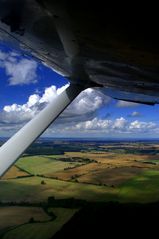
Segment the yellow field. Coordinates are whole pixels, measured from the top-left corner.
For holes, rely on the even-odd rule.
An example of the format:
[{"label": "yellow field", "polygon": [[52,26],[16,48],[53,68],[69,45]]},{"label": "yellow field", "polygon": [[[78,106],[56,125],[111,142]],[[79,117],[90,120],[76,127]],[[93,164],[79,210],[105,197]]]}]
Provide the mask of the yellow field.
[{"label": "yellow field", "polygon": [[143,155],[123,154],[119,154],[106,152],[90,153],[84,152],[86,153],[78,152],[66,152],[64,157],[75,157],[88,158],[96,161],[94,164],[94,162],[71,169],[63,171],[63,170],[53,174],[59,179],[71,181],[76,181],[84,183],[101,184],[112,186],[119,185],[125,181],[143,172],[144,169],[153,169],[158,170],[159,166],[152,163],[155,160],[159,160],[159,156],[149,155]]},{"label": "yellow field", "polygon": [[2,178],[3,179],[8,179],[15,178],[19,177],[28,176],[28,173],[25,172],[21,170],[15,166],[12,166],[9,170]]},{"label": "yellow field", "polygon": [[[98,185],[115,186],[119,185],[137,175],[141,174],[145,169],[152,170],[159,170],[159,164],[152,163],[159,161],[159,155],[143,155],[127,154],[123,154],[108,152],[103,152],[99,151],[95,152],[67,152],[60,157],[68,159],[68,162],[61,161],[57,159],[52,158],[52,159],[47,158],[44,156],[34,156],[22,158],[16,163],[21,168],[35,175],[41,172],[44,176],[56,178],[59,180],[80,182],[81,183],[86,183]],[[11,179],[13,178],[27,176],[27,173],[18,169],[14,165],[2,179]],[[69,162],[69,158],[75,158],[73,157],[83,158],[87,158],[95,162],[85,164],[74,162]]]},{"label": "yellow field", "polygon": [[50,219],[50,217],[44,212],[42,208],[34,207],[28,207],[12,206],[10,206],[5,207],[0,207],[0,230],[7,228],[8,228],[21,224],[28,223],[31,217],[35,218],[34,219],[34,220],[41,221],[46,221]]},{"label": "yellow field", "polygon": [[78,178],[78,181],[81,182],[97,184],[103,184],[109,186],[115,186],[119,185],[125,181],[126,180],[130,179],[141,172],[141,170],[140,168],[132,167],[120,167],[116,168],[101,168],[88,173]]},{"label": "yellow field", "polygon": [[104,163],[114,165],[125,165],[125,163],[132,163],[133,161],[133,166],[136,161],[138,162],[142,162],[148,160],[159,160],[159,155],[143,155],[127,154],[123,154],[108,152],[93,153],[81,152],[66,152],[65,155],[67,157],[76,157],[87,158],[95,160],[100,163]]}]

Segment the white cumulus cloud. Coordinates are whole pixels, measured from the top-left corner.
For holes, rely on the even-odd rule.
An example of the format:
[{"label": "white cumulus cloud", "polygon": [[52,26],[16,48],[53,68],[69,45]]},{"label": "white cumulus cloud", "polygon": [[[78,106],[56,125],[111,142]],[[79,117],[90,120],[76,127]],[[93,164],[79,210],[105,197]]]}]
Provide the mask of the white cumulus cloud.
[{"label": "white cumulus cloud", "polygon": [[[58,96],[63,91],[70,85],[68,84],[65,85],[60,88],[57,88],[53,85],[49,87],[47,87],[42,95],[36,94],[30,95],[27,102],[26,103],[21,105],[15,103],[11,105],[8,105],[4,106],[3,110],[0,114],[0,122],[7,123],[18,123],[18,118],[20,124],[23,122],[27,121],[32,118],[43,108],[52,100]],[[80,94],[70,105],[64,112],[60,117],[57,122],[57,124],[63,124],[72,122],[72,124],[75,122],[84,121],[85,119],[94,118],[94,115],[97,110],[103,105],[108,103],[110,99],[109,97],[103,96],[100,92],[93,89],[87,89]]]},{"label": "white cumulus cloud", "polygon": [[94,118],[94,119],[83,122],[81,122],[77,124],[73,127],[73,129],[82,130],[80,129],[88,131],[89,130],[105,130],[109,129],[110,125],[111,127],[112,121],[110,120],[103,120],[96,118]]},{"label": "white cumulus cloud", "polygon": [[156,123],[150,122],[143,122],[136,120],[132,122],[131,122],[129,126],[129,129],[135,130],[133,129],[137,130],[135,129],[142,130],[146,130],[155,129],[157,127]]},{"label": "white cumulus cloud", "polygon": [[141,115],[141,113],[139,112],[135,111],[133,112],[128,116],[133,117],[140,117]]},{"label": "white cumulus cloud", "polygon": [[15,52],[4,53],[6,52],[0,51],[0,67],[5,69],[6,75],[8,76],[8,80],[10,85],[21,85],[35,83],[37,82],[37,71],[38,63],[31,59],[20,58]]},{"label": "white cumulus cloud", "polygon": [[[110,98],[105,96],[99,91],[92,89],[87,89],[80,94],[70,105],[63,113],[58,119],[53,126],[48,129],[49,135],[58,132],[64,135],[80,135],[84,132],[88,135],[96,134],[100,135],[105,134],[110,136],[117,135],[125,135],[127,136],[131,134],[141,133],[142,134],[151,132],[159,132],[159,129],[156,123],[150,122],[138,121],[140,120],[131,121],[123,117],[112,119],[100,119],[97,117],[97,113],[100,108],[110,102]],[[32,118],[53,99],[69,86],[68,84],[60,88],[57,88],[53,85],[45,89],[42,95],[38,94],[40,93],[30,95],[26,103],[21,105],[15,103],[11,105],[6,105],[0,113],[0,128],[7,132],[7,129],[13,132],[18,129],[18,124],[20,128],[24,123],[28,121]],[[133,111],[133,115],[137,115],[137,111]]]},{"label": "white cumulus cloud", "polygon": [[66,118],[70,119],[71,117],[75,119],[77,116],[77,120],[80,121],[82,120],[91,118],[92,120],[92,115],[101,107],[104,105],[108,104],[110,102],[111,98],[102,94],[100,91],[93,89],[89,88],[82,92],[80,94],[72,103],[67,109],[63,115],[62,113],[63,119],[64,117],[66,121]]},{"label": "white cumulus cloud", "polygon": [[111,135],[118,135],[119,133],[123,135],[121,136],[127,135],[127,136],[131,134],[138,133],[150,133],[158,131],[159,129],[156,123],[150,122],[132,121],[130,122],[125,119],[126,118],[120,117],[122,118],[117,118],[113,120],[103,119],[94,118],[94,119],[83,122],[78,123],[71,128],[67,128],[67,130],[69,130],[81,132],[83,131],[89,133],[93,132],[98,134],[100,132],[101,134],[106,133],[109,137],[109,133]]},{"label": "white cumulus cloud", "polygon": [[112,126],[114,129],[124,129],[125,128],[127,124],[127,120],[125,118],[121,117],[119,118],[117,118],[114,122]]}]

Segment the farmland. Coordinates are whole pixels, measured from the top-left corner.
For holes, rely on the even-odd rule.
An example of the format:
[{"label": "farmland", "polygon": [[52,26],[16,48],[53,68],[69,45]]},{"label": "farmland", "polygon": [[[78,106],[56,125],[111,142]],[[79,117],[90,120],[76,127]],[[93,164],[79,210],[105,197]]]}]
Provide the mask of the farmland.
[{"label": "farmland", "polygon": [[[3,238],[6,239],[10,239],[14,238],[19,239],[24,238],[39,238],[37,239],[49,238],[57,232],[62,226],[64,224],[72,217],[77,210],[73,209],[55,208],[51,209],[50,207],[50,211],[53,212],[57,219],[53,220],[48,220],[47,215],[38,215],[36,218],[33,212],[32,213],[32,218],[35,217],[34,222],[35,223],[31,223],[31,220],[26,223],[22,223],[22,220],[19,221],[20,225],[19,226],[10,228],[5,234]],[[21,208],[21,213],[23,216],[23,221],[27,216],[23,213],[25,213],[24,208]],[[9,210],[9,208],[4,208],[5,211]],[[40,217],[41,221],[37,220],[38,218],[39,220],[38,216]],[[27,208],[27,214],[30,209]],[[17,217],[17,215],[15,215],[15,220]],[[37,208],[35,208],[36,212]],[[17,219],[16,222],[18,223]]]},{"label": "farmland", "polygon": [[[59,231],[62,226],[87,203],[105,203],[109,202],[132,203],[150,203],[159,201],[159,142],[92,142],[61,141],[57,140],[53,141],[36,142],[0,180],[0,237],[6,239],[13,238],[27,238],[48,239]],[[56,149],[53,155],[53,149]]]}]

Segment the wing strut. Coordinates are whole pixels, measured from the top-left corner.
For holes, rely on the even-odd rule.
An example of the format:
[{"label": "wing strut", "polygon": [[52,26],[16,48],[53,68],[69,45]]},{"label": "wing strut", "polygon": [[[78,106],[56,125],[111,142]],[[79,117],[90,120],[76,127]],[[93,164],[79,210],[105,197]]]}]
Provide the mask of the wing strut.
[{"label": "wing strut", "polygon": [[45,131],[48,127],[63,111],[74,99],[79,93],[83,90],[81,86],[72,84],[64,91],[59,95],[34,118],[29,122],[20,130],[4,144],[2,146],[0,149],[0,176],[2,176],[15,162],[31,144],[33,142]]}]

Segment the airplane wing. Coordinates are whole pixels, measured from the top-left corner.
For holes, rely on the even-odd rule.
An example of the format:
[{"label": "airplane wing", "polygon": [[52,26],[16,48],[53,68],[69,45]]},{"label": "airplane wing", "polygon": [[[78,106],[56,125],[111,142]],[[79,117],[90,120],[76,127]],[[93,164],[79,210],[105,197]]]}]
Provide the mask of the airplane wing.
[{"label": "airplane wing", "polygon": [[[71,84],[69,88],[59,96],[44,110],[1,147],[0,152],[0,176],[13,164],[33,141],[43,133],[46,128],[50,125],[81,90],[90,87],[97,87],[105,94],[117,99],[148,104],[152,104],[159,103],[159,99],[158,95],[159,89],[159,41],[157,32],[158,14],[155,14],[155,7],[141,9],[137,6],[133,5],[126,10],[120,6],[107,6],[100,1],[94,3],[90,1],[38,0],[0,0],[0,40],[20,49],[27,54],[30,54],[38,60],[43,62],[62,75],[68,78]],[[151,22],[149,17],[151,14]]]}]

